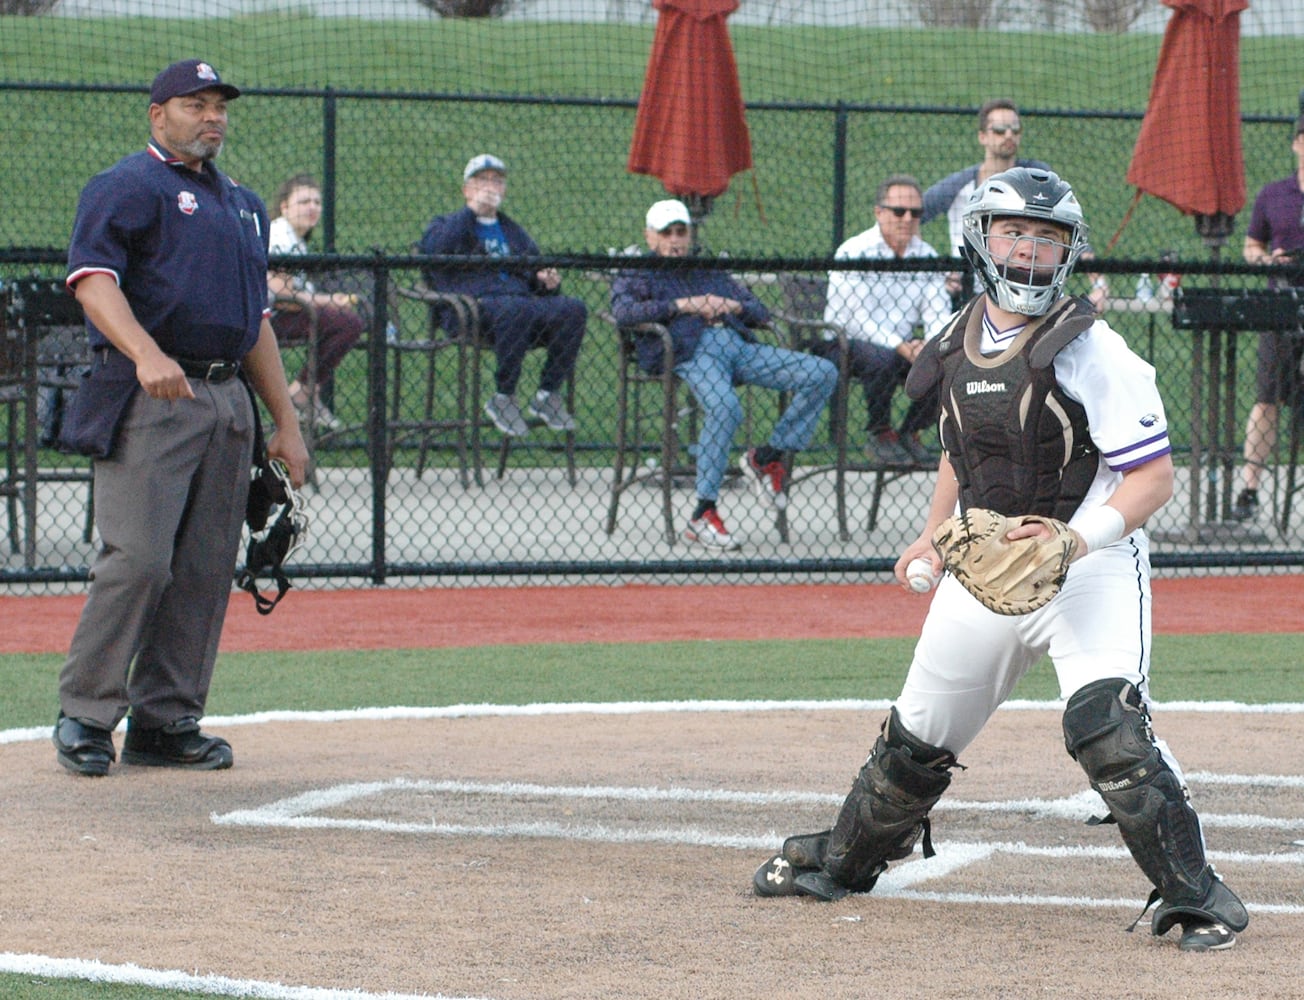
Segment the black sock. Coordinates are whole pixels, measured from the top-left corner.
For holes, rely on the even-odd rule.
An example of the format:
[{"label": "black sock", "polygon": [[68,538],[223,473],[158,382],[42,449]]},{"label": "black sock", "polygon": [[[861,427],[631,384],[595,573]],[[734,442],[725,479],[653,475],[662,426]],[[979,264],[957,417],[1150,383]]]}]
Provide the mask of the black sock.
[{"label": "black sock", "polygon": [[697,505],[692,516],[692,520],[698,520],[709,510],[715,510],[717,501],[699,498]]},{"label": "black sock", "polygon": [[781,460],[784,452],[768,444],[755,448],[755,459],[758,465],[763,467],[773,462]]}]

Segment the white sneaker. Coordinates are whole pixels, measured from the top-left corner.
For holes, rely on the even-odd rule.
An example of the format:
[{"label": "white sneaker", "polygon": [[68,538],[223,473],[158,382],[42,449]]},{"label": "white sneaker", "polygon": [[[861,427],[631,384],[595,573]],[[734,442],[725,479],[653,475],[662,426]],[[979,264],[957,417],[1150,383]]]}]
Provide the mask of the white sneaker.
[{"label": "white sneaker", "polygon": [[344,424],[328,407],[319,403],[313,408],[313,412],[315,429],[319,431],[337,431],[343,428]]},{"label": "white sneaker", "polygon": [[484,405],[485,412],[503,434],[515,437],[525,437],[528,433],[528,429],[514,396],[496,392]]},{"label": "white sneaker", "polygon": [[708,509],[698,518],[690,520],[683,536],[687,541],[694,542],[712,548],[728,551],[741,549],[741,543],[731,535],[715,509]]},{"label": "white sneaker", "polygon": [[768,502],[777,510],[785,510],[787,506],[786,479],[786,470],[782,461],[773,461],[763,466],[759,464],[756,458],[756,448],[751,448],[740,457],[740,468],[753,482],[759,496]]}]

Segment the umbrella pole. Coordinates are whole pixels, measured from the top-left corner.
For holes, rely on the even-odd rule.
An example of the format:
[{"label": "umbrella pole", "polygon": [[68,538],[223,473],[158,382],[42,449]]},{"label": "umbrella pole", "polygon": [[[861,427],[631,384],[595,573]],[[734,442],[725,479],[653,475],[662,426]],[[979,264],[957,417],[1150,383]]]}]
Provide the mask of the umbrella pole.
[{"label": "umbrella pole", "polygon": [[714,196],[690,194],[683,197],[685,204],[689,211],[693,238],[692,253],[696,255],[704,248],[700,237],[701,226],[713,208]]}]

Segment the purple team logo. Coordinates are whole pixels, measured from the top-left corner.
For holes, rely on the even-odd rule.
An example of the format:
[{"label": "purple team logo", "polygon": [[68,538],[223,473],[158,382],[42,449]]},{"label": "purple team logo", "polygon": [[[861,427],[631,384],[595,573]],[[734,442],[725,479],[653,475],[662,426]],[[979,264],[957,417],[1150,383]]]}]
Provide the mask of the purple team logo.
[{"label": "purple team logo", "polygon": [[1145,427],[1151,427],[1158,423],[1158,416],[1154,414],[1148,414],[1140,418],[1141,425]]},{"label": "purple team logo", "polygon": [[183,191],[178,194],[177,205],[180,211],[187,216],[193,215],[198,207],[198,203],[194,193],[187,191]]},{"label": "purple team logo", "polygon": [[202,80],[209,81],[216,81],[218,78],[216,73],[210,65],[206,63],[200,62],[196,68],[197,77]]}]

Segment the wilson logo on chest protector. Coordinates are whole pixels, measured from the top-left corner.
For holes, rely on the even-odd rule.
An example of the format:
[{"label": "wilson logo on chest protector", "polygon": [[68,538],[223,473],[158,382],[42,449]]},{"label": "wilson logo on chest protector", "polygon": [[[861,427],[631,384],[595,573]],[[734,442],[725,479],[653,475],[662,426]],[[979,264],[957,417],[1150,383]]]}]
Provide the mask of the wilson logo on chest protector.
[{"label": "wilson logo on chest protector", "polygon": [[965,388],[966,394],[971,396],[989,393],[1004,392],[1008,390],[1005,382],[991,382],[982,378],[981,380],[973,380],[965,382]]}]

